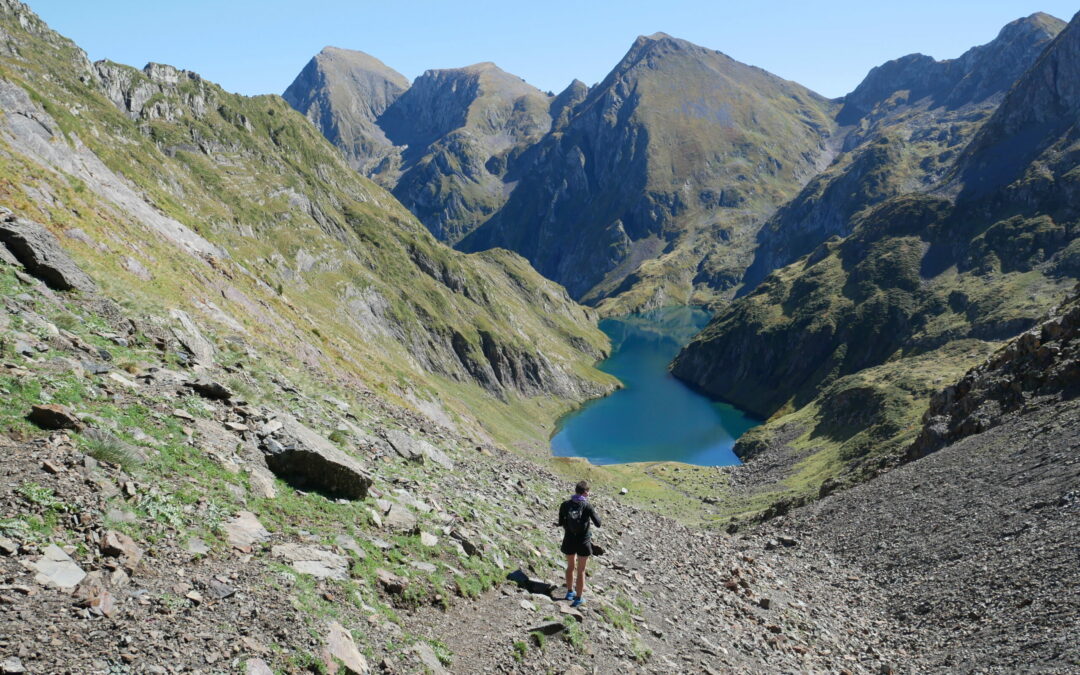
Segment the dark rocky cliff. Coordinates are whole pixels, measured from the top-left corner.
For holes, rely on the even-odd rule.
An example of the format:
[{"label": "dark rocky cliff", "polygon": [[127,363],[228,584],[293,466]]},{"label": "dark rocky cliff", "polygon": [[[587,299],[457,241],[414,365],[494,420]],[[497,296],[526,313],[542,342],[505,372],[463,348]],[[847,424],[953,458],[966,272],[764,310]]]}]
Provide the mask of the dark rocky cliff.
[{"label": "dark rocky cliff", "polygon": [[460,244],[466,251],[501,246],[523,253],[541,273],[564,284],[574,297],[596,302],[606,297],[623,296],[625,309],[687,301],[698,287],[707,295],[731,286],[739,276],[757,226],[775,206],[789,197],[828,160],[827,140],[833,128],[828,102],[800,86],[685,41],[661,34],[639,38],[614,70],[577,105],[568,121],[530,150],[530,165],[504,207]]}]

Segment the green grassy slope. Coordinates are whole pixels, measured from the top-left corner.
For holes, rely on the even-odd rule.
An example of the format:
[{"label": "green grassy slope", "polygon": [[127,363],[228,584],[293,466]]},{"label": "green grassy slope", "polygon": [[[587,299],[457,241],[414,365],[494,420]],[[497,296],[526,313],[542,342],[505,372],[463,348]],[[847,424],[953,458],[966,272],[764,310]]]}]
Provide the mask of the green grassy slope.
[{"label": "green grassy slope", "polygon": [[606,338],[594,327],[594,317],[529,268],[521,258],[500,251],[468,256],[441,246],[391,195],[357,174],[308,122],[276,95],[250,98],[230,94],[193,74],[159,65],[140,70],[109,63],[91,64],[75,45],[51,31],[21,3],[8,3],[0,14],[7,47],[0,58],[6,128],[0,140],[0,200],[19,214],[47,224],[109,295],[146,314],[162,315],[172,308],[184,308],[221,342],[234,339],[252,343],[282,364],[295,363],[377,391],[397,401],[433,400],[470,426],[481,414],[464,403],[470,397],[501,407],[550,410],[605,390],[612,382],[589,365],[606,350]]},{"label": "green grassy slope", "polygon": [[826,479],[864,477],[897,460],[897,453],[913,440],[930,393],[980,360],[999,342],[1027,328],[1064,295],[1077,278],[1077,191],[1075,118],[1077,109],[1066,74],[1080,65],[1076,49],[1079,31],[1074,20],[1016,85],[958,160],[956,172],[947,176],[937,193],[892,197],[859,215],[849,236],[828,241],[802,259],[769,275],[755,290],[724,311],[678,356],[672,371],[705,390],[771,418],[767,424],[741,440],[737,449],[745,456],[768,451],[793,461],[788,480],[771,495],[814,495]]}]

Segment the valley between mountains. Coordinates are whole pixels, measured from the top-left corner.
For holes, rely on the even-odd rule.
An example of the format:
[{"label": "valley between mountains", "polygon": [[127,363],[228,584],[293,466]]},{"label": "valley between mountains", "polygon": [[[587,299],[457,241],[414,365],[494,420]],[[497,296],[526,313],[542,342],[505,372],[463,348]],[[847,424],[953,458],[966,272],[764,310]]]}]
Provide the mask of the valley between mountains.
[{"label": "valley between mountains", "polygon": [[[412,82],[370,54],[331,46],[314,56],[282,95],[240,96],[174,65],[95,62],[18,0],[0,0],[0,674],[13,673],[875,673],[1080,673],[1080,403],[1080,245],[1078,241],[1080,24],[1039,13],[1010,22],[991,40],[945,62],[914,53],[875,67],[848,96],[831,99],[724,54],[662,33],[637,38],[603,81],[545,93],[489,62],[426,72]],[[549,440],[560,416],[623,385],[595,366],[612,351],[599,319],[692,304],[714,315],[673,360],[674,377],[763,420],[736,442],[740,466],[706,467],[659,461],[601,466],[551,455]],[[554,513],[574,482],[586,478],[603,521],[584,606],[567,604]]]}]

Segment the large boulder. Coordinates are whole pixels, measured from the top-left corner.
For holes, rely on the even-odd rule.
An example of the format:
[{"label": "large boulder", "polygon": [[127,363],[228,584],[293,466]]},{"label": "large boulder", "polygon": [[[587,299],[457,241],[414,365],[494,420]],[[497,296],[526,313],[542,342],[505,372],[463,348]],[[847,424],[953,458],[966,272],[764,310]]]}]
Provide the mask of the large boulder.
[{"label": "large boulder", "polygon": [[39,427],[46,430],[77,429],[82,425],[77,417],[64,406],[57,404],[45,404],[41,405],[33,405],[27,419]]},{"label": "large boulder", "polygon": [[0,241],[10,254],[31,274],[41,280],[52,289],[64,291],[78,290],[90,293],[96,289],[92,279],[78,267],[62,248],[55,236],[39,223],[19,218],[6,209],[0,209]]},{"label": "large boulder", "polygon": [[373,480],[361,464],[345,453],[327,439],[301,423],[292,415],[282,414],[277,419],[283,425],[272,436],[264,440],[263,447],[267,465],[277,476],[298,487],[319,491],[329,496],[363,500]]}]

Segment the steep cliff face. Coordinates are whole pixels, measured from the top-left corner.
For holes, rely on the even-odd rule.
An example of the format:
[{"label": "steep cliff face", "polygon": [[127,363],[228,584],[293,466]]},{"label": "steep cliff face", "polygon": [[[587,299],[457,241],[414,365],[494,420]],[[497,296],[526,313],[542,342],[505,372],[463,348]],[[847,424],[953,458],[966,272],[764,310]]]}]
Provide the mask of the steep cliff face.
[{"label": "steep cliff face", "polygon": [[827,140],[833,128],[829,103],[804,88],[685,41],[661,34],[639,38],[616,68],[577,105],[565,125],[548,135],[529,154],[530,162],[506,205],[460,244],[467,251],[499,246],[520,252],[544,274],[566,286],[573,297],[593,302],[622,295],[621,308],[634,308],[688,301],[698,286],[706,296],[730,286],[740,273],[756,227],[777,204],[789,197],[828,160]]},{"label": "steep cliff face", "polygon": [[307,65],[283,95],[292,106],[307,115],[360,172],[388,188],[406,205],[437,238],[453,243],[472,230],[502,205],[510,188],[503,179],[518,153],[550,129],[552,98],[489,62],[460,68],[427,71],[410,86],[404,78],[365,53],[327,48]]},{"label": "steep cliff face", "polygon": [[379,122],[394,144],[403,148],[401,166],[381,166],[376,173],[384,181],[394,183],[393,193],[442,241],[457,242],[502,205],[510,188],[502,181],[515,150],[534,142],[551,127],[550,97],[491,63],[482,63],[464,68],[426,71],[403,96],[380,117]]},{"label": "steep cliff face", "polygon": [[[945,178],[937,194],[914,194],[886,199],[854,220],[852,234],[825,242],[801,260],[769,275],[755,290],[724,311],[677,357],[672,372],[705,390],[774,418],[742,444],[759,452],[768,447],[831,465],[831,473],[873,472],[882,456],[892,456],[913,439],[918,411],[933,389],[934,379],[972,366],[1000,341],[1028,328],[1074,284],[1077,273],[1077,184],[1075,155],[1070,153],[1072,122],[1077,116],[1074,78],[1053,76],[1078,62],[1075,43],[1078,19],[1074,19],[1011,89],[1006,99],[959,158],[959,169]],[[874,424],[835,424],[871,404],[875,411]],[[992,191],[982,190],[986,176],[1014,178]],[[851,397],[849,391],[865,387],[864,395]],[[792,442],[791,424],[800,429]]]},{"label": "steep cliff face", "polygon": [[310,61],[283,94],[283,98],[294,108],[309,118],[329,141],[339,147],[352,167],[369,177],[381,163],[399,153],[376,122],[379,117],[410,86],[407,78],[366,53],[327,46]]},{"label": "steep cliff face", "polygon": [[[961,161],[958,179],[963,185],[962,199],[976,199],[995,189],[1013,184],[1007,192],[1036,189],[1039,182],[1045,185],[1061,182],[1039,175],[1048,173],[1059,178],[1075,165],[1075,151],[1072,146],[1077,137],[1077,114],[1080,110],[1080,86],[1076,83],[1080,72],[1080,31],[1076,17],[1042,54],[1036,63],[1018,82],[972,142]],[[1014,194],[1003,199],[1018,199]]]},{"label": "steep cliff face", "polygon": [[748,292],[771,271],[796,260],[833,235],[847,236],[864,211],[885,199],[902,194],[932,191],[953,169],[962,151],[1016,82],[1066,24],[1041,12],[1010,23],[989,43],[972,48],[955,60],[939,61],[916,53],[874,68],[853,92],[845,96],[837,120],[845,129],[845,151],[833,165],[812,180],[792,201],[784,205],[761,229],[753,261],[743,279],[743,289]]},{"label": "steep cliff face", "polygon": [[210,334],[308,368],[334,372],[343,379],[408,400],[438,400],[462,420],[480,421],[470,398],[491,406],[538,405],[551,409],[551,397],[585,398],[605,390],[612,383],[587,365],[605,353],[607,339],[594,327],[595,315],[570,301],[564,290],[540,277],[519,257],[502,251],[468,257],[439,244],[391,194],[354,172],[321,134],[277,96],[245,97],[230,94],[192,73],[153,63],[142,70],[105,62],[90,64],[79,48],[49,30],[21,4],[8,4],[0,17],[3,36],[0,143],[6,155],[0,197],[16,214],[47,225],[108,296],[161,317],[181,308]]}]

